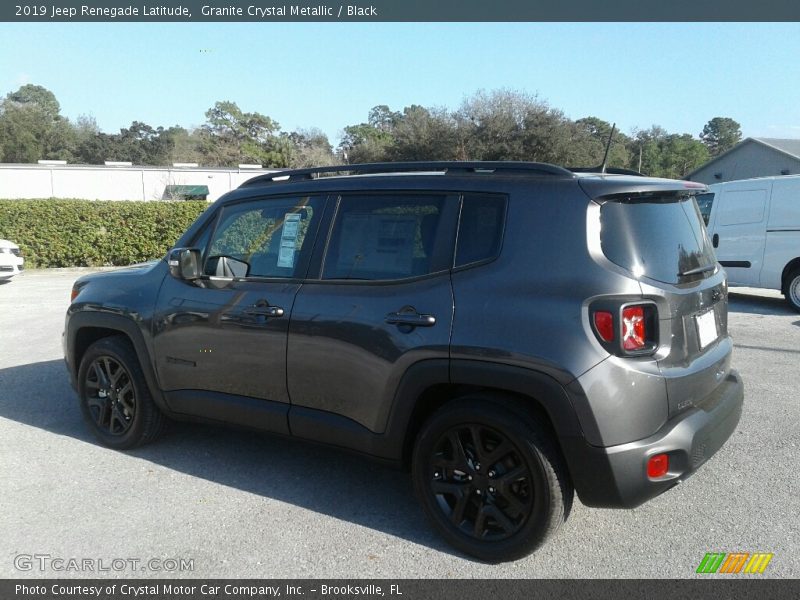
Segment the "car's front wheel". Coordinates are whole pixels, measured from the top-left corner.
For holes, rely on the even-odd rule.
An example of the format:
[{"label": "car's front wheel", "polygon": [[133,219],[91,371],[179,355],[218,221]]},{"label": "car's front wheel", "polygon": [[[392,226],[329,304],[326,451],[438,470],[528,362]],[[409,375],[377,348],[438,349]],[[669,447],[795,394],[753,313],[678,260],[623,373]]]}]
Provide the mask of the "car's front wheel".
[{"label": "car's front wheel", "polygon": [[152,441],[160,435],[166,424],[166,418],[154,403],[136,354],[129,340],[121,335],[99,339],[89,347],[82,358],[78,375],[81,410],[85,420],[94,434],[104,445],[117,449],[129,449]]},{"label": "car's front wheel", "polygon": [[568,515],[573,500],[573,490],[560,455],[547,429],[513,400],[494,396],[471,396],[453,400],[433,415],[418,434],[413,456],[412,473],[415,489],[426,513],[436,528],[449,543],[465,553],[489,562],[512,560],[530,554],[555,532]]}]

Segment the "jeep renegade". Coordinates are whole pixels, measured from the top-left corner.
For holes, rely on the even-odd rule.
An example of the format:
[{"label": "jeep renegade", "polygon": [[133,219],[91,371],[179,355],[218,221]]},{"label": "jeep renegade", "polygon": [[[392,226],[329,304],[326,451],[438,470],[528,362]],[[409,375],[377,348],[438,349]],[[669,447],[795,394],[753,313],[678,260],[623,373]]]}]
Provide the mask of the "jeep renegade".
[{"label": "jeep renegade", "polygon": [[737,426],[743,403],[743,383],[731,364],[732,343],[727,330],[727,276],[716,260],[694,198],[704,185],[611,172],[577,172],[546,164],[450,162],[360,165],[279,172],[255,177],[209,206],[162,261],[84,276],[74,284],[63,341],[67,366],[87,424],[103,445],[122,450],[155,440],[169,418],[227,423],[345,448],[410,468],[417,497],[434,527],[457,549],[486,561],[514,560],[536,549],[567,518],[575,492],[591,507],[634,507],[684,481],[721,447]]}]

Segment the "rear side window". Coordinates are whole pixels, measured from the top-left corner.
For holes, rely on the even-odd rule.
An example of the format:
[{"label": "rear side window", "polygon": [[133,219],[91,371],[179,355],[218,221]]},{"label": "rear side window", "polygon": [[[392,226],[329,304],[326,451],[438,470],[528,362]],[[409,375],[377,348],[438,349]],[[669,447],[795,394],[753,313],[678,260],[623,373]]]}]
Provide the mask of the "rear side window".
[{"label": "rear side window", "polygon": [[676,283],[687,281],[687,272],[710,267],[709,274],[716,262],[697,204],[692,196],[664,195],[648,195],[642,196],[607,199],[601,206],[601,246],[606,257],[616,264],[631,271],[636,276],[644,276],[661,282]]},{"label": "rear side window", "polygon": [[[443,248],[441,243],[446,237],[449,244],[452,237],[441,233],[446,195],[392,194],[388,195],[347,195],[340,198],[335,222],[328,247],[323,272],[323,279],[389,280],[410,278],[429,274],[440,267],[441,261],[436,259]],[[449,255],[452,261],[452,247]]]},{"label": "rear side window", "polygon": [[456,267],[494,258],[499,254],[504,230],[506,210],[506,197],[497,195],[486,195],[466,194],[463,199],[458,235],[455,265]]}]

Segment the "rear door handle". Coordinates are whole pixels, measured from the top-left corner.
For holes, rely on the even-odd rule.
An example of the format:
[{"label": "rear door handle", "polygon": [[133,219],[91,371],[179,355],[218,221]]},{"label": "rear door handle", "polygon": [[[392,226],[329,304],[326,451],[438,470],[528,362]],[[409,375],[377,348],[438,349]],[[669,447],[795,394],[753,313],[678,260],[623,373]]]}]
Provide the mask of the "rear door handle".
[{"label": "rear door handle", "polygon": [[718,247],[719,243],[719,235],[715,233],[713,236],[712,241],[713,247],[716,248]]},{"label": "rear door handle", "polygon": [[436,324],[436,319],[433,315],[413,313],[404,313],[397,312],[387,314],[385,318],[385,323],[396,325],[404,325],[414,327],[430,327]]}]

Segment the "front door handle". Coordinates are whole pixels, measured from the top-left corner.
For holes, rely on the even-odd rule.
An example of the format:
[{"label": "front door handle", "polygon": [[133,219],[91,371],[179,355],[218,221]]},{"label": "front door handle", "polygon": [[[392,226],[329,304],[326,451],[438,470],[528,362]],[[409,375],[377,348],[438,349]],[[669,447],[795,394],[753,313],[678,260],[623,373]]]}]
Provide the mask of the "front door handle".
[{"label": "front door handle", "polygon": [[385,321],[386,323],[396,325],[402,325],[414,327],[430,327],[436,324],[436,320],[435,316],[427,314],[397,312],[386,314]]},{"label": "front door handle", "polygon": [[257,315],[269,317],[280,317],[284,316],[284,309],[281,307],[271,305],[265,300],[259,300],[254,305],[243,310],[244,313],[250,315]]},{"label": "front door handle", "polygon": [[712,244],[714,248],[717,248],[719,244],[719,235],[715,233],[713,236],[712,240]]}]

